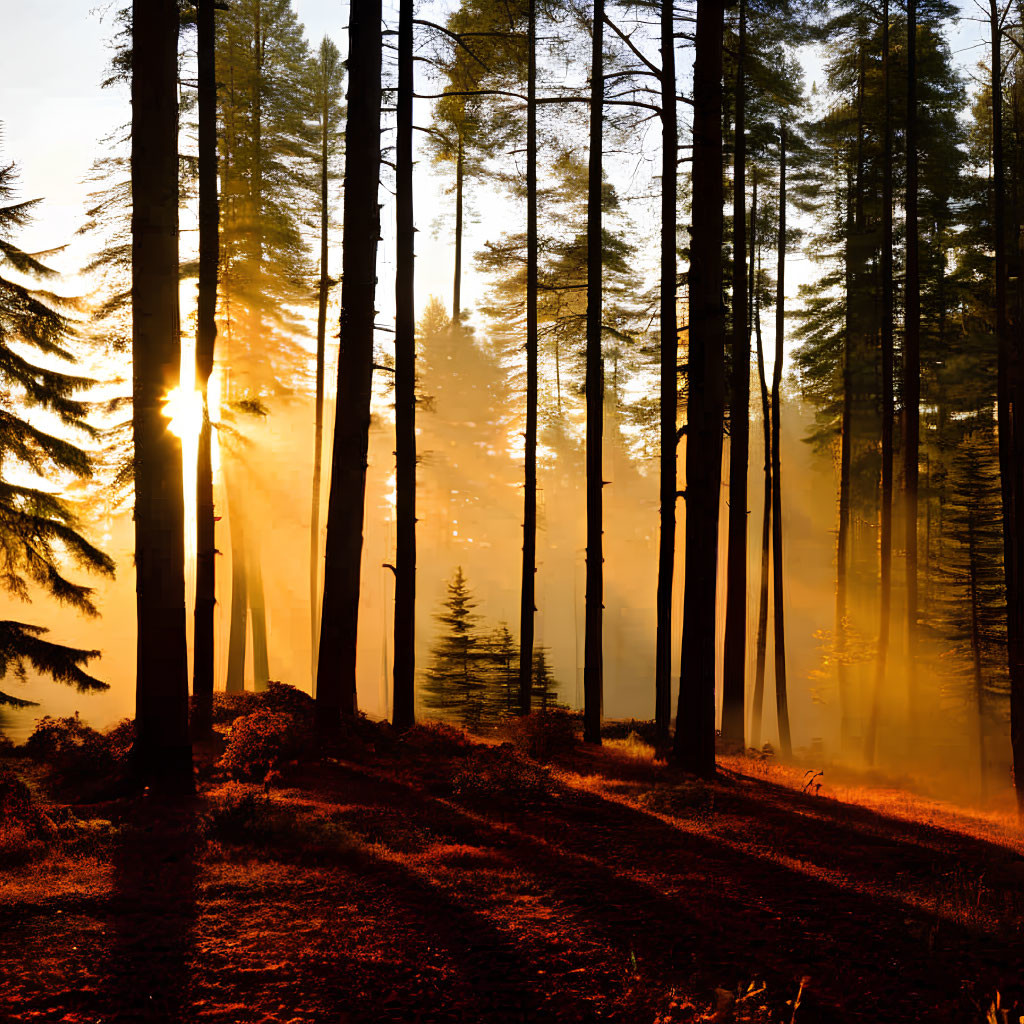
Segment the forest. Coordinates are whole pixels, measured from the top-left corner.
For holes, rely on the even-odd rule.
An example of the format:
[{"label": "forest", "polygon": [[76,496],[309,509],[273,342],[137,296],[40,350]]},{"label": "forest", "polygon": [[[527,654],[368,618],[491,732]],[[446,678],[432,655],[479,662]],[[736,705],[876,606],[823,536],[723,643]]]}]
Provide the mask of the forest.
[{"label": "forest", "polygon": [[[0,1019],[15,1021],[599,1021],[647,1022],[1024,1021],[1024,415],[1024,63],[1022,0],[506,0],[111,0],[92,12],[60,0],[51,12],[15,14],[0,73],[0,602]],[[96,36],[94,79],[70,56]],[[34,126],[63,109],[67,134]]]}]

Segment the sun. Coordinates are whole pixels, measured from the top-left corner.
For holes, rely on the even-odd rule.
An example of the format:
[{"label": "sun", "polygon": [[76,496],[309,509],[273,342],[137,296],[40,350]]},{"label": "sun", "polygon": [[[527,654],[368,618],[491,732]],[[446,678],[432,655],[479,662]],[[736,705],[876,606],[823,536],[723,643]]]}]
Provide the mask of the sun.
[{"label": "sun", "polygon": [[183,446],[191,447],[201,434],[203,419],[203,404],[201,392],[194,389],[184,389],[177,386],[164,397],[163,415],[170,420],[168,426],[169,430],[183,441]]}]

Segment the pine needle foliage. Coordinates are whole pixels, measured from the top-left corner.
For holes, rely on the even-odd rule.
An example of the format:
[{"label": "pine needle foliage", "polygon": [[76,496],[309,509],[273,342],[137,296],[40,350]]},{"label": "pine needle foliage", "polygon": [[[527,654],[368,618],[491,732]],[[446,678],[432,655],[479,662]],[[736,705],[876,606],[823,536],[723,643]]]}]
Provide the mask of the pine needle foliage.
[{"label": "pine needle foliage", "polygon": [[[93,382],[63,369],[73,362],[76,304],[46,287],[58,277],[45,261],[51,253],[29,253],[16,244],[17,231],[28,224],[38,201],[17,199],[17,166],[12,162],[0,165],[0,585],[11,595],[28,602],[32,586],[41,589],[46,595],[87,615],[97,615],[92,589],[65,576],[66,565],[112,577],[114,562],[81,535],[73,509],[60,495],[26,482],[38,478],[90,477],[92,467],[86,450],[38,424],[42,422],[89,439],[97,433],[87,420],[91,405],[79,396]],[[28,667],[86,692],[107,687],[81,668],[100,652],[57,645],[41,638],[47,631],[42,627],[4,620],[0,624],[0,679],[10,671],[24,679]],[[16,699],[0,694],[0,703],[19,703]]]}]

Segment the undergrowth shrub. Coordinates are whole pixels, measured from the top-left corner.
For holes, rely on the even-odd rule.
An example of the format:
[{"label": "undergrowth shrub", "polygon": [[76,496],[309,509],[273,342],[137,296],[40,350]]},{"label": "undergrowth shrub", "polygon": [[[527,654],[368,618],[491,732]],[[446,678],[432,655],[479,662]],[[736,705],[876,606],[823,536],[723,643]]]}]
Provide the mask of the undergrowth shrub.
[{"label": "undergrowth shrub", "polygon": [[289,684],[271,680],[266,691],[257,696],[261,706],[266,709],[274,712],[293,715],[298,717],[311,718],[315,709],[315,700],[307,693]]},{"label": "undergrowth shrub", "polygon": [[601,727],[602,738],[622,740],[628,739],[630,735],[635,735],[646,744],[653,747],[657,747],[657,739],[656,726],[654,721],[630,719],[629,720],[611,721],[603,723]]},{"label": "undergrowth shrub", "polygon": [[638,801],[643,808],[657,813],[679,817],[690,817],[706,815],[714,809],[714,793],[702,782],[691,779],[675,784],[658,786],[640,795]]},{"label": "undergrowth shrub", "polygon": [[254,713],[261,705],[261,695],[249,691],[228,693],[215,690],[213,694],[212,711],[212,721],[214,725],[229,725],[239,718]]},{"label": "undergrowth shrub", "polygon": [[543,800],[554,794],[554,784],[547,769],[518,752],[511,744],[504,743],[496,747],[481,747],[473,750],[451,780],[451,792],[457,797],[473,802],[503,807],[515,807]]},{"label": "undergrowth shrub", "polygon": [[209,807],[203,819],[203,829],[207,839],[237,845],[267,846],[272,851],[316,859],[338,854],[351,848],[357,841],[339,820],[339,815],[327,815],[307,807],[295,806],[275,800],[267,793],[254,787],[234,782],[225,786],[211,798]]},{"label": "undergrowth shrub", "polygon": [[529,757],[542,762],[572,750],[577,744],[578,717],[569,712],[561,710],[537,711],[518,718],[510,726],[512,743]]},{"label": "undergrowth shrub", "polygon": [[39,720],[34,731],[24,745],[24,753],[31,758],[48,766],[60,783],[93,783],[110,778],[126,767],[130,749],[134,739],[134,724],[125,718],[105,734],[85,724],[76,712],[74,717],[58,718],[46,716]]},{"label": "undergrowth shrub", "polygon": [[10,866],[26,863],[45,852],[56,833],[53,823],[41,809],[26,784],[7,767],[0,766],[0,864]]},{"label": "undergrowth shrub", "polygon": [[473,743],[464,729],[446,722],[436,721],[427,721],[414,724],[403,735],[401,741],[405,749],[429,758],[457,757],[467,755],[473,748]]},{"label": "undergrowth shrub", "polygon": [[297,716],[264,709],[259,710],[235,720],[220,764],[233,779],[248,781],[262,781],[273,771],[279,770],[285,763],[296,759],[311,746],[312,732],[307,723]]}]

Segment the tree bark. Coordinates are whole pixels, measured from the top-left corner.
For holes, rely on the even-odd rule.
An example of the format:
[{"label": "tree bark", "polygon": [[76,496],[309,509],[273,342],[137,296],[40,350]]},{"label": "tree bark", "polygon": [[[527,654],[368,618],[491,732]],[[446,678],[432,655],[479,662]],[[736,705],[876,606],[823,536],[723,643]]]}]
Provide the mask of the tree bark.
[{"label": "tree bark", "polygon": [[764,470],[758,622],[756,640],[755,681],[752,705],[750,742],[755,749],[760,747],[766,665],[766,652],[769,600],[772,490],[771,449],[771,412],[766,375],[762,338],[759,300],[755,300],[754,284],[756,279],[755,264],[756,243],[757,179],[755,170],[752,187],[750,253],[751,297],[750,306],[753,311],[758,372],[761,394],[764,456]]},{"label": "tree bark", "polygon": [[724,747],[745,749],[745,684],[747,617],[747,482],[749,457],[750,341],[746,303],[747,298],[745,194],[745,92],[744,69],[746,41],[746,2],[740,0],[737,64],[733,196],[732,378],[730,420],[730,442],[727,583],[723,667],[723,686],[721,734]]},{"label": "tree bark", "polygon": [[228,657],[225,690],[230,693],[239,693],[245,690],[244,678],[248,617],[248,586],[246,566],[247,552],[243,522],[244,514],[242,497],[233,484],[233,472],[229,462],[224,466],[224,484],[229,516],[232,570],[231,581]]},{"label": "tree bark", "polygon": [[998,348],[997,411],[1004,547],[1004,564],[1007,618],[1008,664],[1010,679],[1010,722],[1011,744],[1019,815],[1024,816],[1024,590],[1022,586],[1024,550],[1024,483],[1020,469],[1021,450],[1019,437],[1024,421],[1016,414],[1024,395],[1020,383],[1020,358],[1009,335],[1007,312],[1005,166],[1003,149],[1002,108],[1001,14],[996,0],[990,0],[992,128],[993,132],[993,224],[995,259],[996,332]]},{"label": "tree bark", "polygon": [[184,513],[181,442],[168,428],[162,405],[167,394],[179,384],[180,340],[178,261],[178,117],[177,68],[178,8],[175,0],[134,0],[132,19],[132,123],[131,138],[132,216],[133,407],[135,498],[135,555],[137,606],[136,736],[132,761],[136,778],[157,788],[174,791],[189,790],[192,785],[191,743],[189,738],[184,565]]},{"label": "tree bark", "polygon": [[527,227],[526,336],[527,379],[525,438],[523,542],[522,552],[518,708],[520,714],[528,714],[531,709],[534,646],[537,509],[538,361],[538,319],[537,302],[538,268],[537,207],[537,117],[536,94],[536,0],[528,0],[527,190]]},{"label": "tree bark", "polygon": [[463,140],[459,135],[456,164],[456,201],[454,255],[454,271],[452,321],[456,325],[460,323],[462,318],[461,301],[462,259],[464,208],[464,155]]},{"label": "tree bark", "polygon": [[985,742],[985,699],[981,652],[980,601],[978,583],[978,566],[979,562],[976,539],[975,520],[973,511],[968,509],[968,589],[971,608],[971,640],[973,676],[977,721],[977,750],[979,773],[979,788],[981,796],[985,797],[986,785]]},{"label": "tree bark", "polygon": [[664,750],[669,744],[671,721],[672,600],[676,541],[677,459],[679,439],[677,433],[678,378],[678,331],[676,307],[677,271],[677,173],[678,139],[674,26],[674,0],[661,0],[662,106],[663,143],[662,150],[660,306],[660,524],[657,599],[655,705],[657,745]]},{"label": "tree bark", "polygon": [[603,72],[603,34],[604,0],[594,0],[591,78],[589,167],[588,172],[586,372],[586,507],[587,529],[586,552],[584,686],[584,741],[600,745],[603,691],[603,423],[604,373],[602,353],[602,194],[604,77]]},{"label": "tree bark", "polygon": [[381,0],[353,0],[350,16],[348,65],[349,79],[346,142],[341,337],[330,493],[328,507],[321,638],[318,662],[317,720],[321,730],[329,730],[341,716],[356,714],[356,656],[366,474],[372,380],[377,242],[380,230],[378,187],[380,160],[381,67]]},{"label": "tree bark", "polygon": [[884,101],[882,211],[881,288],[882,297],[881,338],[882,390],[880,556],[880,615],[875,677],[872,700],[865,738],[865,759],[869,765],[874,763],[882,692],[885,687],[890,636],[891,602],[893,458],[894,412],[893,298],[892,287],[893,252],[892,179],[892,141],[890,85],[889,3],[883,2],[883,91]]},{"label": "tree bark", "polygon": [[691,262],[689,272],[689,337],[686,472],[686,554],[680,686],[674,747],[676,757],[684,769],[708,777],[715,771],[715,711],[717,567],[724,393],[724,326],[721,255],[723,233],[722,138],[722,44],[724,13],[722,0],[708,0],[697,7],[694,85]]},{"label": "tree bark", "polygon": [[413,46],[413,0],[401,0],[399,14],[396,166],[396,203],[397,231],[395,371],[396,447],[396,579],[394,624],[393,723],[397,729],[405,730],[414,724],[415,674],[416,532],[415,333],[413,166],[413,101],[414,79]]},{"label": "tree bark", "polygon": [[787,759],[792,753],[789,721],[785,633],[781,466],[781,382],[784,353],[786,224],[786,159],[787,131],[783,122],[780,126],[780,169],[778,255],[776,312],[776,345],[772,387],[772,490],[773,512],[772,518],[773,554],[773,627],[776,699],[780,752]]},{"label": "tree bark", "polygon": [[260,556],[258,552],[252,545],[252,532],[248,531],[246,537],[249,546],[246,556],[248,593],[252,627],[254,686],[254,692],[262,692],[267,690],[270,678],[269,663],[269,649],[265,599]]},{"label": "tree bark", "polygon": [[197,452],[197,546],[194,620],[193,713],[192,730],[195,738],[207,738],[212,732],[212,698],[214,686],[214,631],[216,552],[212,457],[212,427],[209,408],[209,382],[213,370],[216,335],[216,310],[219,264],[219,207],[217,173],[217,89],[215,65],[215,0],[197,0],[199,207],[199,271],[196,350],[196,384],[202,395],[203,417]]},{"label": "tree bark", "polygon": [[908,700],[911,731],[918,722],[916,674],[917,622],[918,612],[918,525],[920,438],[920,286],[919,263],[917,116],[916,48],[917,34],[916,0],[907,0],[907,110],[906,143],[907,152],[906,213],[906,274],[903,390],[905,434],[904,443],[905,532],[907,604],[906,621]]},{"label": "tree bark", "polygon": [[320,516],[322,481],[323,418],[324,403],[327,307],[330,287],[329,266],[329,201],[328,197],[330,132],[330,92],[325,83],[321,113],[320,224],[320,275],[318,293],[318,304],[313,457],[309,574],[310,582],[311,668],[312,694],[316,694],[316,675],[318,653],[320,590]]},{"label": "tree bark", "polygon": [[842,357],[842,385],[840,443],[839,516],[837,535],[837,549],[835,635],[838,692],[840,708],[840,747],[845,753],[849,747],[851,730],[851,713],[846,645],[847,637],[849,533],[851,517],[852,412],[853,402],[851,343],[854,327],[851,311],[854,298],[852,258],[850,239],[854,229],[854,206],[852,174],[848,172],[847,185],[846,237],[844,267],[845,285],[845,333]]}]

